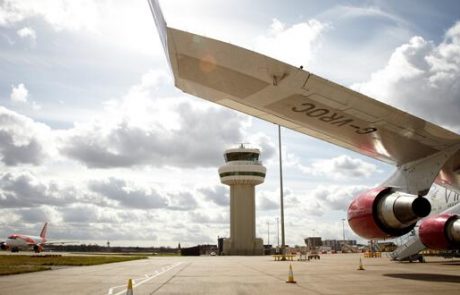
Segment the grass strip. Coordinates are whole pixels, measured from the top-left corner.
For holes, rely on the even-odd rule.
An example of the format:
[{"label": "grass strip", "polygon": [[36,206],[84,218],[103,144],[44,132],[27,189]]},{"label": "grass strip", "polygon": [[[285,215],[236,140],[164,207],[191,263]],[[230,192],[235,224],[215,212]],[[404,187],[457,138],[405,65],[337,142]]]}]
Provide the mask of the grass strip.
[{"label": "grass strip", "polygon": [[145,256],[53,256],[39,255],[35,256],[17,255],[0,255],[0,275],[6,275],[23,273],[47,270],[50,270],[54,266],[84,266],[97,265],[111,263],[122,262],[148,258]]}]

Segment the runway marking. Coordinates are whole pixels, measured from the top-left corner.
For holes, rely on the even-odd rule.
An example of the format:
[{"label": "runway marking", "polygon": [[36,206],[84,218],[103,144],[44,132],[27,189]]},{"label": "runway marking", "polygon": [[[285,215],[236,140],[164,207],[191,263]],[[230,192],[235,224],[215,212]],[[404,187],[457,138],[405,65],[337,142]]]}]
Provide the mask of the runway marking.
[{"label": "runway marking", "polygon": [[[166,266],[158,270],[151,274],[146,274],[143,276],[138,278],[132,279],[133,285],[133,289],[139,286],[148,282],[156,277],[157,277],[182,264],[182,262],[179,262],[172,265]],[[127,290],[127,284],[125,284],[116,286],[110,288],[107,294],[108,295],[118,295],[125,294]],[[118,290],[121,289],[120,291],[116,291],[114,290]],[[116,293],[113,292],[118,292]]]}]

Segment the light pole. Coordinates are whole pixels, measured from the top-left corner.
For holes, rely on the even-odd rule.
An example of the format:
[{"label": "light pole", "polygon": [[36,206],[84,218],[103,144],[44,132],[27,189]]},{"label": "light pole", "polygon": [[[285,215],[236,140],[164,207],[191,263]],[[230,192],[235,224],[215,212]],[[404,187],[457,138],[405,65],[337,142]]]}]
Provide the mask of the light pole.
[{"label": "light pole", "polygon": [[276,220],[277,224],[277,246],[279,249],[280,244],[279,235],[279,219],[277,216]]},{"label": "light pole", "polygon": [[270,245],[270,224],[268,220],[267,223],[267,245]]},{"label": "light pole", "polygon": [[343,228],[343,243],[345,243],[345,220],[346,219],[342,218]]},{"label": "light pole", "polygon": [[278,126],[278,135],[279,151],[279,155],[280,185],[280,197],[281,229],[281,243],[282,241],[281,248],[281,253],[283,256],[283,260],[285,260],[285,240],[284,219],[284,210],[283,189],[283,185],[282,164],[282,159],[281,138],[281,128],[279,124]]}]

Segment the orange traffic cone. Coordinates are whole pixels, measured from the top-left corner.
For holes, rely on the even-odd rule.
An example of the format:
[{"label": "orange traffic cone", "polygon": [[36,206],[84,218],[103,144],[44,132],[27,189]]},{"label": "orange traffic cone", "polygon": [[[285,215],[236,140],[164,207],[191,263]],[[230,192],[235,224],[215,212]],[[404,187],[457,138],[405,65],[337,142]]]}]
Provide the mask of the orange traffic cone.
[{"label": "orange traffic cone", "polygon": [[363,266],[361,258],[359,260],[359,266],[357,270],[365,270]]},{"label": "orange traffic cone", "polygon": [[133,292],[132,279],[129,279],[128,284],[126,295],[133,295]]},{"label": "orange traffic cone", "polygon": [[292,269],[292,265],[290,264],[289,268],[288,281],[287,279],[286,283],[296,283],[296,280],[295,282]]}]

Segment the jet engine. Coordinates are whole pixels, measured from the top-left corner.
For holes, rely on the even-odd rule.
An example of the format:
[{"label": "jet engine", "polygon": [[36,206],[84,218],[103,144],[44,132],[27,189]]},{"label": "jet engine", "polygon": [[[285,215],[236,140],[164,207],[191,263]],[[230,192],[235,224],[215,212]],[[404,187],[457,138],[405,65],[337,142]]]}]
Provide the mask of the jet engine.
[{"label": "jet engine", "polygon": [[428,215],[431,210],[431,203],[425,198],[396,191],[394,188],[376,188],[365,192],[361,194],[353,200],[348,209],[348,221],[350,226],[356,234],[367,239],[379,239],[397,237],[405,234],[412,230],[419,219]]},{"label": "jet engine", "polygon": [[9,247],[8,246],[5,242],[1,242],[0,245],[0,249],[3,250],[8,250]]},{"label": "jet engine", "polygon": [[35,253],[40,253],[43,249],[43,247],[39,245],[35,245],[34,244],[33,249]]},{"label": "jet engine", "polygon": [[422,243],[427,247],[431,249],[460,249],[460,216],[448,213],[430,217],[425,219],[420,223],[419,232],[419,236]]}]

